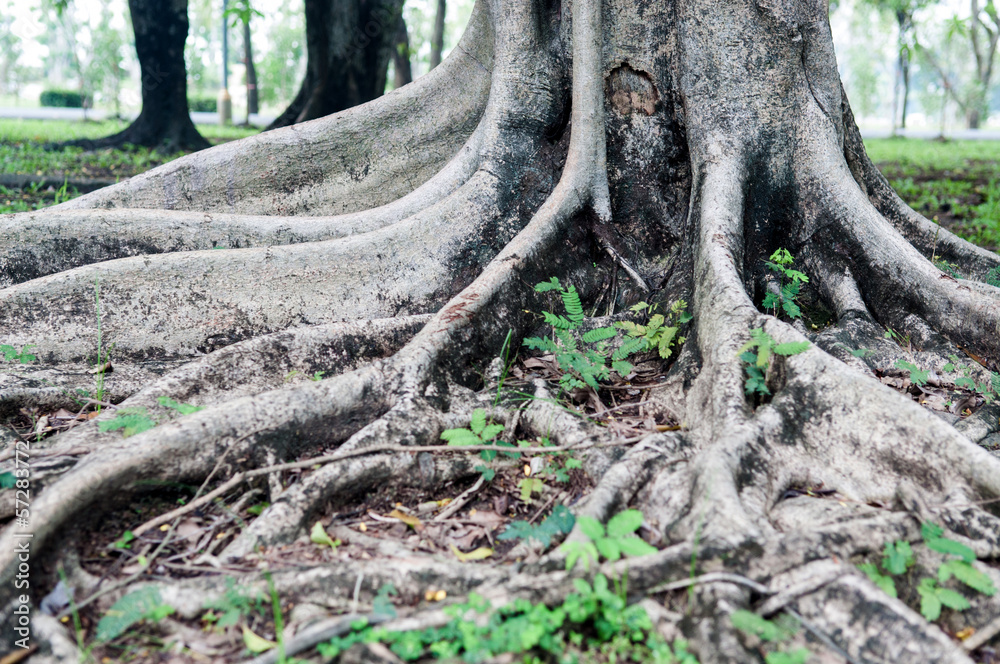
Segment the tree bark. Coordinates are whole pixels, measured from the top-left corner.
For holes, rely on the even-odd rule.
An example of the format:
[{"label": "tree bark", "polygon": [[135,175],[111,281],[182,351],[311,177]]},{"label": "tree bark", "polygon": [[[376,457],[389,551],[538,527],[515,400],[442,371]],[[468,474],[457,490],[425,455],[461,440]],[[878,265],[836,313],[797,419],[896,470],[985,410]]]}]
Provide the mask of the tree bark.
[{"label": "tree bark", "polygon": [[394,81],[393,88],[397,89],[412,82],[412,73],[407,25],[401,13],[399,18],[396,39],[396,48],[393,56],[394,70]]},{"label": "tree bark", "polygon": [[446,0],[437,0],[437,4],[431,41],[431,49],[429,66],[431,70],[440,64],[443,50],[445,21],[446,17]]},{"label": "tree bark", "polygon": [[388,64],[394,53],[397,27],[402,7],[402,0],[350,0],[343,2],[328,0],[305,0],[307,58],[306,76],[298,93],[289,106],[268,128],[271,129],[322,117],[374,99],[384,94]]},{"label": "tree bark", "polygon": [[257,79],[253,58],[250,24],[249,21],[243,21],[244,60],[246,75],[247,99],[247,124],[250,123],[250,114],[256,114],[259,110]]},{"label": "tree bark", "polygon": [[[985,385],[1000,358],[1000,288],[991,285],[1000,257],[968,244],[906,207],[867,157],[837,71],[825,2],[809,0],[574,0],[570,4],[492,0],[478,2],[464,37],[440,67],[390,95],[324,119],[214,148],[49,210],[0,220],[0,343],[38,355],[26,365],[0,364],[0,416],[71,408],[78,389],[93,389],[90,367],[110,347],[114,369],[106,378],[107,400],[142,411],[158,425],[126,440],[105,425],[120,412],[107,407],[92,420],[36,445],[63,463],[33,470],[30,518],[32,586],[40,598],[59,581],[51,569],[95,538],[109,544],[121,534],[91,534],[121,501],[165,485],[206,483],[221,472],[232,479],[179,514],[172,511],[146,522],[116,513],[142,538],[183,517],[230,524],[215,501],[236,501],[254,478],[272,475],[270,508],[204,540],[223,542],[206,558],[147,577],[181,621],[201,618],[204,602],[227,592],[216,569],[248,570],[240,583],[279,594],[282,603],[330,605],[332,596],[370,603],[385,582],[399,588],[412,621],[441,618],[421,601],[430,586],[460,599],[475,590],[496,608],[519,599],[557,604],[575,589],[562,552],[525,542],[495,562],[458,564],[427,530],[407,540],[363,539],[329,505],[367,510],[373,495],[399,486],[392,501],[432,501],[477,478],[479,455],[426,449],[484,407],[513,440],[548,441],[573,450],[593,488],[566,507],[605,523],[626,507],[642,510],[645,536],[659,553],[598,565],[603,574],[628,580],[628,602],[643,600],[660,632],[684,635],[701,663],[761,661],[760,642],[733,627],[733,611],[784,612],[805,627],[796,640],[819,658],[876,663],[973,661],[953,634],[967,626],[987,634],[1000,600],[945,580],[972,605],[934,625],[921,618],[917,579],[934,576],[943,556],[925,543],[920,523],[933,520],[985,561],[1000,556],[1000,460],[991,450],[998,414],[967,392],[972,416],[943,418],[885,382],[900,378],[900,361],[935,373],[942,390],[959,391],[959,375],[946,368],[949,356],[968,357],[969,374]],[[559,404],[559,383],[526,364],[514,388],[505,367],[519,340],[541,332],[535,312],[549,309],[532,286],[554,276],[576,288],[587,327],[639,320],[629,311],[639,300],[691,311],[679,347],[644,380],[638,370],[592,393],[586,420]],[[0,535],[0,648],[16,638],[18,543],[28,527],[13,522]],[[780,289],[768,259],[781,247],[804,274],[802,318],[790,318],[764,303]],[[915,567],[897,578],[898,598],[885,593],[854,565],[879,564],[887,544],[910,542]],[[336,560],[323,560],[304,539],[326,517],[346,536]],[[794,354],[764,354],[762,392],[748,394],[747,342],[764,340]],[[1000,584],[997,570],[977,560],[974,567]],[[204,407],[181,416],[172,401]],[[940,271],[940,259],[955,265],[962,278]],[[78,598],[94,590],[82,574]],[[274,576],[255,572],[268,560]],[[568,541],[587,540],[578,527]]]},{"label": "tree bark", "polygon": [[186,0],[129,0],[129,7],[140,68],[142,105],[140,114],[133,123],[119,133],[102,139],[73,141],[67,144],[82,146],[91,149],[129,144],[156,148],[166,152],[181,150],[199,150],[209,147],[209,143],[199,134],[190,117],[187,99],[186,67],[184,60],[184,47],[189,27]]}]

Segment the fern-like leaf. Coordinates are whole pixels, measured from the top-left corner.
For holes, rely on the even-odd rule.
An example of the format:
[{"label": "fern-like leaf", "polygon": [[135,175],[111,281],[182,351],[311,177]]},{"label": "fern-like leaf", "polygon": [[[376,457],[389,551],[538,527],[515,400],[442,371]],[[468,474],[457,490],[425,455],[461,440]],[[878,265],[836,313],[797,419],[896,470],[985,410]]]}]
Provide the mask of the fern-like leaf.
[{"label": "fern-like leaf", "polygon": [[667,327],[663,329],[659,340],[658,347],[659,354],[661,358],[666,359],[670,357],[671,352],[671,348],[679,328],[675,327]]},{"label": "fern-like leaf", "polygon": [[524,345],[533,350],[539,350],[548,353],[554,353],[557,349],[556,343],[549,338],[528,337],[524,339],[523,344]]},{"label": "fern-like leaf", "polygon": [[587,343],[594,343],[612,338],[617,336],[617,331],[612,327],[605,327],[591,330],[582,335],[582,340]]},{"label": "fern-like leaf", "polygon": [[552,276],[549,281],[540,283],[535,286],[535,291],[541,293],[557,290],[562,290],[561,284],[558,278]]},{"label": "fern-like leaf", "polygon": [[123,634],[134,624],[144,619],[159,620],[173,612],[172,608],[163,604],[158,588],[148,586],[124,596],[115,603],[101,619],[98,624],[95,637],[99,641],[104,642],[112,640]]},{"label": "fern-like leaf", "polygon": [[558,330],[567,330],[574,329],[577,325],[577,324],[563,316],[557,315],[547,311],[542,313],[546,323]]},{"label": "fern-like leaf", "polygon": [[788,356],[795,355],[803,352],[809,348],[811,344],[807,341],[801,342],[789,342],[775,345],[773,350],[777,355]]},{"label": "fern-like leaf", "polygon": [[632,338],[628,339],[612,353],[612,360],[615,361],[622,360],[635,353],[645,349],[646,345],[646,340],[640,336],[639,338]]},{"label": "fern-like leaf", "polygon": [[629,375],[632,371],[634,367],[631,363],[623,360],[617,360],[612,362],[612,369],[617,372],[620,376],[624,377]]},{"label": "fern-like leaf", "polygon": [[582,303],[578,294],[574,286],[570,285],[568,288],[561,291],[564,306],[566,310],[569,320],[573,322],[573,327],[577,327],[583,320],[584,316]]},{"label": "fern-like leaf", "polygon": [[472,414],[470,422],[470,428],[472,432],[478,435],[482,434],[487,422],[486,410],[479,408],[475,408]]},{"label": "fern-like leaf", "polygon": [[617,327],[624,330],[632,336],[638,336],[642,333],[637,333],[638,325],[630,321],[620,321],[613,324]]}]

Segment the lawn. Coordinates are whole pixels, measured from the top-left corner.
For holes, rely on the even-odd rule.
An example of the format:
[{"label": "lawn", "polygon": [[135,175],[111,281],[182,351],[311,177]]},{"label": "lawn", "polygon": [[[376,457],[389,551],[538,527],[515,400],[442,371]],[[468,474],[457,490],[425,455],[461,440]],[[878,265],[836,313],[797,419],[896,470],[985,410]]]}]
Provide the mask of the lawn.
[{"label": "lawn", "polygon": [[[896,138],[865,141],[869,154],[904,200],[915,209],[972,242],[993,250],[1000,247],[1000,141],[932,141]],[[124,128],[125,124],[119,121],[83,122],[33,120],[0,120],[0,173],[30,175],[54,180],[94,179],[116,181],[142,172],[176,158],[184,153],[162,154],[150,149],[85,151],[79,148],[44,150],[44,143],[105,136]],[[0,186],[0,213],[34,210],[72,198],[82,192],[70,187],[47,184],[19,189]],[[199,131],[214,144],[253,135],[257,129],[199,124]]]},{"label": "lawn", "polygon": [[[146,148],[137,148],[130,150],[104,149],[89,152],[79,148],[45,149],[45,144],[83,138],[97,138],[110,135],[124,128],[126,123],[118,121],[84,122],[2,119],[0,123],[0,173],[7,175],[26,175],[53,180],[98,180],[114,182],[148,170],[183,155],[184,153],[165,154]],[[48,184],[20,189],[0,185],[0,213],[30,211],[72,198],[83,192],[71,186],[61,187]],[[198,129],[211,143],[216,144],[256,134],[259,130],[239,127],[224,127],[217,125],[198,125]]]},{"label": "lawn", "polygon": [[968,240],[992,250],[1000,249],[1000,141],[934,141],[907,139],[880,139],[866,141],[867,152],[902,198],[914,209]]}]

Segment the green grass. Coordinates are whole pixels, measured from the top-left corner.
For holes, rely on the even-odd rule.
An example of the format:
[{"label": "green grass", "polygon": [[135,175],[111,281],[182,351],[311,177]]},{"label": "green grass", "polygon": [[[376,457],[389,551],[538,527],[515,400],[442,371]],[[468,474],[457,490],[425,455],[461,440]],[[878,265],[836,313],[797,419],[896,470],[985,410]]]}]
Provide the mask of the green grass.
[{"label": "green grass", "polygon": [[[127,123],[115,120],[79,122],[71,121],[0,119],[0,173],[43,176],[57,180],[74,179],[103,179],[116,180],[130,177],[182,156],[183,152],[165,154],[146,148],[124,150],[108,148],[89,152],[81,148],[43,149],[43,144],[85,138],[98,138],[116,133],[126,127]],[[34,210],[72,198],[80,193],[71,188],[63,191],[39,188],[19,190],[0,187],[0,213],[20,212]],[[198,125],[199,130],[211,143],[216,144],[253,135],[259,130],[230,126]]]},{"label": "green grass", "polygon": [[970,241],[986,248],[997,250],[1000,243],[1000,141],[933,141],[896,138],[869,140],[865,144],[869,155],[882,171],[898,194],[914,209]]},{"label": "green grass", "polygon": [[[42,120],[2,120],[0,124],[0,164],[5,174],[26,174],[56,178],[124,178],[142,172],[178,157],[184,153],[165,154],[146,148],[137,148],[130,150],[106,149],[88,152],[80,148],[65,148],[57,150],[46,150],[42,147],[45,143],[108,136],[124,128],[126,123],[117,121],[77,122]],[[206,138],[215,143],[246,137],[258,132],[253,129],[200,125],[199,129]]]}]

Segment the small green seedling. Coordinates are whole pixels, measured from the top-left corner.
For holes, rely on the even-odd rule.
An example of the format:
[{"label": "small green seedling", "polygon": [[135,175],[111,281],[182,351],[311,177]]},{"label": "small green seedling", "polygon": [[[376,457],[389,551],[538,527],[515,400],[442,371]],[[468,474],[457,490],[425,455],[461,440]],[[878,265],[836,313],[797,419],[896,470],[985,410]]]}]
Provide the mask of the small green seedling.
[{"label": "small green seedling", "polygon": [[904,370],[908,372],[910,381],[915,385],[920,386],[926,385],[929,379],[929,371],[921,370],[916,365],[901,359],[896,362],[895,367]]},{"label": "small green seedling", "polygon": [[943,371],[950,373],[957,371],[963,375],[955,380],[956,387],[965,388],[978,393],[984,400],[988,404],[1000,398],[1000,373],[992,372],[989,381],[985,383],[979,383],[973,377],[973,371],[969,366],[962,364],[959,357],[952,355],[949,362],[942,367]]},{"label": "small green seedling", "polygon": [[123,549],[130,549],[132,544],[129,544],[137,538],[131,530],[126,530],[120,538],[113,543],[114,548]]},{"label": "small green seedling", "polygon": [[751,339],[737,353],[739,357],[744,363],[744,369],[748,376],[745,385],[746,394],[755,394],[770,395],[767,385],[767,373],[772,355],[787,356],[795,355],[806,351],[810,346],[809,341],[797,342],[778,343],[761,328],[750,330]]},{"label": "small green seedling", "polygon": [[[756,637],[766,642],[779,644],[793,637],[798,630],[787,620],[780,620],[774,621],[768,620],[750,611],[740,609],[730,615],[731,624],[738,630],[748,635]],[[800,648],[792,651],[781,650],[769,652],[765,655],[765,664],[804,664],[808,659],[810,652],[807,648]]]},{"label": "small green seedling", "polygon": [[158,398],[158,403],[162,406],[175,410],[182,415],[188,415],[203,410],[204,407],[200,406],[195,406],[188,404],[177,402],[176,400],[163,396]]},{"label": "small green seedling", "polygon": [[[652,313],[646,325],[641,325],[628,321],[615,322],[615,326],[626,331],[629,338],[612,354],[612,360],[623,360],[635,353],[657,350],[661,359],[668,359],[674,347],[682,345],[687,338],[678,335],[681,326],[693,318],[686,310],[687,304],[684,300],[678,300],[672,304],[667,318],[657,313]],[[654,312],[655,306],[641,301],[630,309],[635,313]],[[671,324],[667,324],[668,318]]]},{"label": "small green seedling", "polygon": [[[599,389],[599,381],[609,379],[611,368],[624,377],[632,371],[632,365],[623,359],[613,360],[610,369],[607,365],[606,341],[618,335],[614,327],[599,328],[586,332],[577,339],[575,332],[583,323],[584,317],[582,302],[574,286],[563,287],[558,278],[552,277],[549,281],[537,284],[534,289],[540,293],[556,291],[560,294],[565,312],[565,316],[543,311],[544,320],[553,328],[553,337],[530,337],[524,339],[524,345],[531,349],[553,354],[560,369],[564,372],[559,383],[566,392],[587,387],[595,390]],[[590,348],[580,346],[581,342],[588,345],[597,345]]]},{"label": "small green seedling", "polygon": [[809,279],[805,274],[792,268],[795,259],[787,249],[779,248],[770,256],[770,260],[765,262],[765,266],[780,277],[781,284],[777,292],[768,292],[761,305],[766,309],[771,309],[774,315],[777,316],[779,305],[788,317],[793,319],[801,317],[801,310],[796,301],[803,283],[808,283]]},{"label": "small green seedling", "polygon": [[0,344],[0,353],[2,353],[6,362],[15,361],[21,364],[27,364],[36,360],[37,358],[34,354],[28,353],[28,348],[37,347],[33,344],[28,344],[22,347],[20,351],[10,345],[4,344]]},{"label": "small green seedling", "polygon": [[595,563],[602,557],[611,561],[619,560],[623,556],[634,557],[652,554],[658,551],[635,534],[641,526],[644,518],[641,512],[633,509],[624,511],[616,515],[609,520],[606,528],[600,521],[591,517],[582,516],[577,519],[577,523],[583,535],[588,539],[584,542],[578,541],[565,542],[559,549],[566,554],[566,569],[571,571],[578,561],[588,570],[591,559]]},{"label": "small green seedling", "polygon": [[996,287],[1000,287],[1000,266],[998,266],[993,268],[987,272],[984,278],[985,283]]},{"label": "small green seedling", "polygon": [[505,531],[496,537],[500,540],[525,539],[533,539],[546,548],[550,545],[552,538],[570,533],[576,520],[572,513],[563,505],[556,505],[551,514],[536,526],[522,520],[513,521],[508,526]]},{"label": "small green seedling", "polygon": [[[442,432],[440,437],[450,446],[488,445],[493,444],[499,447],[508,447],[514,449],[509,443],[494,440],[504,429],[504,425],[488,421],[486,410],[477,408],[473,411],[469,428],[461,428],[449,429]],[[493,480],[496,471],[485,466],[476,466],[475,470],[481,472],[487,481]],[[480,457],[487,462],[493,461],[499,452],[490,450],[480,451]],[[506,454],[516,455],[518,452],[511,452]]]},{"label": "small green seedling", "polygon": [[[924,542],[929,549],[951,556],[939,565],[935,578],[927,577],[920,579],[917,589],[921,601],[920,612],[927,620],[932,621],[939,619],[943,606],[960,612],[970,607],[968,600],[957,591],[940,586],[953,577],[972,589],[988,596],[995,595],[997,590],[989,576],[973,567],[975,552],[960,542],[944,537],[944,530],[936,524],[924,522],[920,528]],[[898,597],[893,576],[903,576],[916,563],[910,544],[904,541],[897,541],[886,544],[881,564],[887,574],[883,574],[874,563],[859,564],[859,569],[884,591],[892,597]]]},{"label": "small green seedling", "polygon": [[145,408],[139,407],[119,409],[113,419],[98,423],[98,429],[103,432],[122,430],[123,437],[127,438],[156,427],[156,422],[150,418]]},{"label": "small green seedling", "polygon": [[147,586],[126,595],[119,599],[98,622],[95,637],[97,641],[107,642],[117,638],[138,622],[143,621],[155,623],[172,614],[175,609],[163,603],[158,589],[153,586]]},{"label": "small green seedling", "polygon": [[227,577],[225,581],[226,588],[221,597],[213,599],[205,603],[203,607],[210,610],[202,618],[207,622],[214,623],[216,627],[223,628],[236,625],[242,617],[255,613],[262,613],[264,609],[264,597],[254,592],[247,592],[240,588],[232,577]]}]

